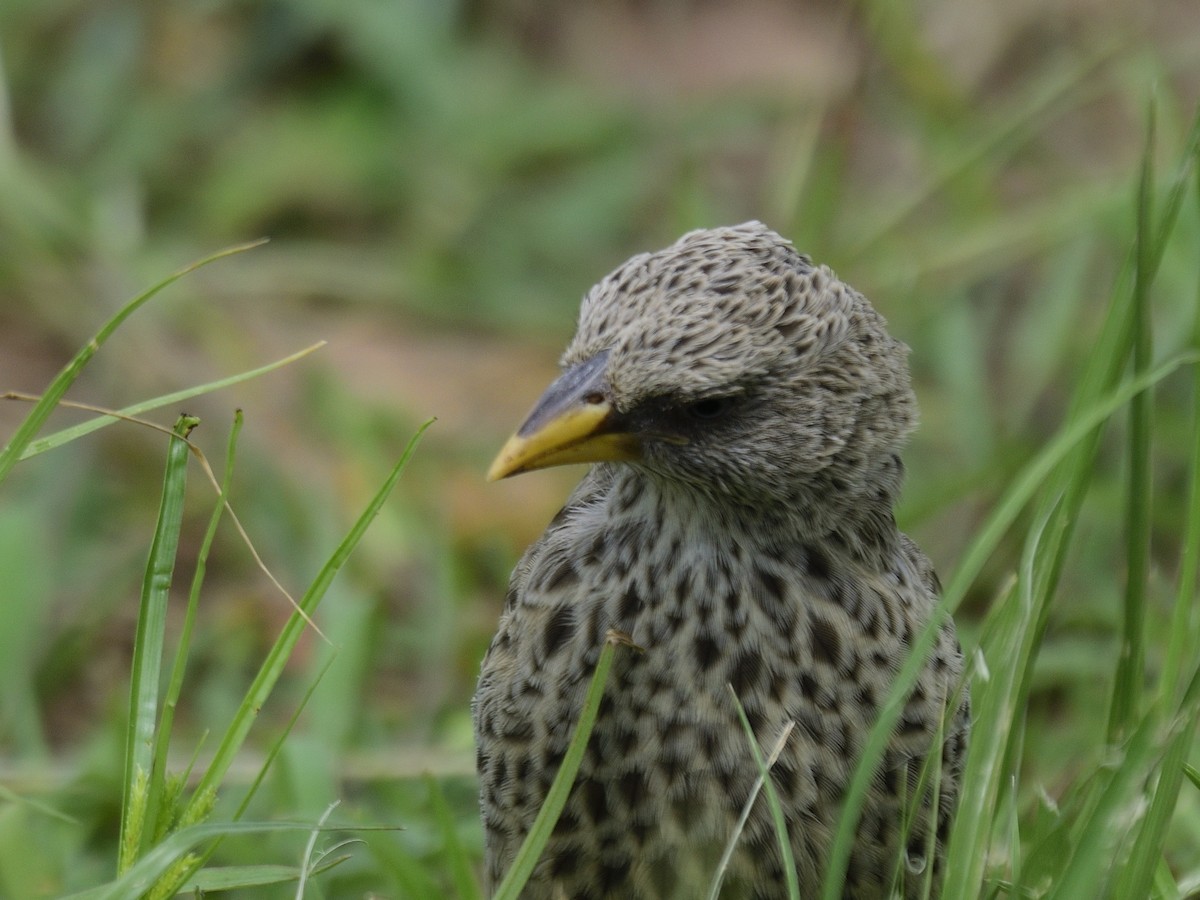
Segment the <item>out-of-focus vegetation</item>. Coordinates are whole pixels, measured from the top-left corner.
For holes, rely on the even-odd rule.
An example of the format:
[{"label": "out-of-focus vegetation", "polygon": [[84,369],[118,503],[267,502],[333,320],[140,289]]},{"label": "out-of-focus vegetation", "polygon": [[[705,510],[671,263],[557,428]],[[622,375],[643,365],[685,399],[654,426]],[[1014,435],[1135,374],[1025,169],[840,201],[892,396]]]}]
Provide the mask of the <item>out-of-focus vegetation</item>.
[{"label": "out-of-focus vegetation", "polygon": [[[338,652],[247,815],[315,820],[339,797],[337,821],[402,825],[404,832],[364,832],[349,861],[309,884],[310,896],[465,896],[454,847],[479,855],[468,700],[515,555],[537,534],[577,473],[550,472],[485,487],[484,464],[548,379],[583,290],[631,252],[663,246],[687,229],[759,217],[870,296],[911,349],[924,423],[911,448],[903,521],[947,575],[1012,477],[1058,428],[1104,326],[1108,300],[1132,257],[1135,189],[1148,101],[1156,98],[1158,168],[1176,166],[1200,89],[1200,37],[1189,1],[1054,4],[697,2],[591,3],[251,0],[186,4],[8,0],[0,8],[0,389],[36,393],[125,299],[193,258],[264,235],[270,244],[196,271],[139,312],[105,345],[68,397],[111,408],[253,367],[324,338],[327,348],[281,372],[188,402],[194,441],[219,460],[236,407],[246,420],[230,501],[269,568],[299,595],[362,510],[420,422],[438,415],[394,495],[323,603],[317,622],[331,643],[306,635],[228,780],[243,787],[332,650]],[[20,463],[0,489],[0,897],[53,896],[110,880],[116,855],[130,659],[140,581],[155,522],[166,438],[125,423]],[[1012,835],[1053,834],[1053,799],[1111,759],[1103,747],[1123,613],[1128,443],[1120,416],[1104,434],[1033,674]],[[176,727],[175,766],[208,756],[290,610],[232,528],[221,529],[211,557]],[[1157,674],[1170,635],[1195,400],[1185,369],[1156,388],[1146,669]],[[1154,356],[1165,359],[1193,342],[1200,220],[1186,200],[1151,294]],[[1183,895],[1200,885],[1200,805],[1186,781],[1163,848]],[[989,561],[958,614],[968,647],[1019,561],[1021,526]],[[305,835],[228,836],[219,862],[298,862]],[[211,509],[212,488],[191,478],[175,580],[187,583]],[[0,402],[0,442],[23,420],[28,403]],[[166,625],[177,634],[183,602]],[[51,426],[81,417],[63,409]]]}]

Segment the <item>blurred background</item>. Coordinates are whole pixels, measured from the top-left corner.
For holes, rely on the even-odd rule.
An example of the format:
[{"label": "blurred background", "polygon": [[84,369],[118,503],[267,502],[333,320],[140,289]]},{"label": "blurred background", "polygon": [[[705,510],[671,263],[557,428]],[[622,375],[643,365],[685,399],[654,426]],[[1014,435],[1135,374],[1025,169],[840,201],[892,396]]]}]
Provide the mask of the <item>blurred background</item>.
[{"label": "blurred background", "polygon": [[[396,493],[324,603],[318,620],[339,656],[299,722],[252,812],[257,818],[315,816],[340,797],[342,819],[404,826],[403,833],[368,833],[350,861],[318,882],[325,896],[438,896],[451,892],[433,819],[445,812],[469,853],[480,853],[468,701],[516,557],[553,513],[580,472],[560,469],[487,486],[482,471],[551,377],[585,289],[632,253],[662,247],[689,229],[760,218],[870,297],[911,353],[924,422],[911,447],[902,521],[945,574],[1010,476],[1054,431],[1132,241],[1134,191],[1149,99],[1157,98],[1160,164],[1174,167],[1200,88],[1200,29],[1191,0],[839,1],[603,0],[588,4],[523,0],[218,0],[150,4],[110,0],[6,0],[0,8],[0,390],[36,393],[125,299],[188,262],[227,245],[269,236],[269,244],[204,268],[152,300],[101,350],[69,398],[114,408],[256,366],[323,339],[325,348],[280,372],[187,403],[203,421],[193,438],[217,464],[236,408],[247,417],[231,501],[269,568],[296,595],[303,591],[423,420],[437,416]],[[48,896],[111,878],[129,664],[140,581],[158,502],[166,438],[124,423],[21,464],[0,490],[0,783],[70,815],[70,824],[0,799],[0,896]],[[1087,741],[1113,648],[1120,584],[1111,566],[1119,531],[1121,445],[1113,440],[1089,503],[1039,672],[1030,781],[1051,793]],[[184,763],[206,731],[220,732],[289,611],[231,528],[222,529],[209,569],[175,748]],[[1164,259],[1155,334],[1163,354],[1184,342],[1194,296],[1196,209],[1185,203],[1181,245]],[[1158,532],[1178,531],[1188,391],[1184,376],[1164,382]],[[251,743],[268,745],[332,649],[310,635],[295,655]],[[176,585],[186,585],[213,494],[194,468]],[[965,644],[1014,561],[1015,541],[993,560],[960,614]],[[304,835],[227,843],[225,860],[293,861]],[[0,440],[23,419],[28,403],[0,400]],[[1156,559],[1165,594],[1176,561]],[[425,776],[433,775],[449,805],[441,810]],[[83,418],[62,410],[50,429]]]}]

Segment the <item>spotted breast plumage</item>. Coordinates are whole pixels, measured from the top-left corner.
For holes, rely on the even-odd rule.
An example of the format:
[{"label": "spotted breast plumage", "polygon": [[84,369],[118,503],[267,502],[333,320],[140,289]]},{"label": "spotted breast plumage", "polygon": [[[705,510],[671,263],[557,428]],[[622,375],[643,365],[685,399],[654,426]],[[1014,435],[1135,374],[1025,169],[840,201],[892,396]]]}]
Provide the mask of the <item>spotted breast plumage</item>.
[{"label": "spotted breast plumage", "polygon": [[[777,830],[761,792],[724,868],[718,865],[760,773],[732,696],[736,693],[759,743],[768,750],[786,733],[770,775],[784,812],[802,898],[817,896],[845,791],[869,731],[916,634],[928,620],[940,590],[930,563],[892,518],[904,471],[898,453],[916,421],[906,353],[867,300],[759,222],[689,233],[664,251],[634,257],[588,291],[559,377],[493,463],[491,478],[574,461],[595,463],[543,535],[520,559],[479,681],[474,710],[489,885],[498,884],[526,835],[563,758],[607,632],[620,631],[635,645],[618,653],[584,760],[565,809],[523,895],[530,898],[687,898],[707,896],[721,867],[720,897],[771,900],[787,896]],[[969,723],[960,652],[952,623],[946,622],[906,704],[866,798],[844,884],[846,899],[936,896],[964,761]]]}]

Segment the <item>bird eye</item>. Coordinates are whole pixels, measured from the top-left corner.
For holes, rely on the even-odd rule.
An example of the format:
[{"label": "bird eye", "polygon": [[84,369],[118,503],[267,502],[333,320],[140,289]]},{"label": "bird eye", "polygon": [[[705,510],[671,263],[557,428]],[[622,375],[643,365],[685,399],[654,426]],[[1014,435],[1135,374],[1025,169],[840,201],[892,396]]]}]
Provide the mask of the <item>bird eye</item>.
[{"label": "bird eye", "polygon": [[708,420],[716,419],[728,411],[733,404],[733,399],[729,397],[709,397],[691,403],[687,408],[688,414],[695,419]]}]

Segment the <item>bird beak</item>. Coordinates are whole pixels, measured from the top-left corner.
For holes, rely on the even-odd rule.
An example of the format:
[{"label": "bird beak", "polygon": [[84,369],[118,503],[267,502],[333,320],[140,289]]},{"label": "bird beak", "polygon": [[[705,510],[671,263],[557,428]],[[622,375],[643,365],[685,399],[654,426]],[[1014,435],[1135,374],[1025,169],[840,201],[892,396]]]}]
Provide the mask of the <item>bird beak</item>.
[{"label": "bird beak", "polygon": [[506,443],[490,467],[486,478],[493,481],[532,470],[566,464],[639,459],[641,455],[641,443],[637,436],[621,430],[606,379],[607,350],[571,368],[550,385],[518,430]]}]

